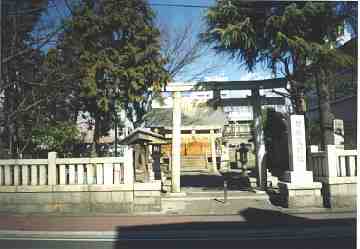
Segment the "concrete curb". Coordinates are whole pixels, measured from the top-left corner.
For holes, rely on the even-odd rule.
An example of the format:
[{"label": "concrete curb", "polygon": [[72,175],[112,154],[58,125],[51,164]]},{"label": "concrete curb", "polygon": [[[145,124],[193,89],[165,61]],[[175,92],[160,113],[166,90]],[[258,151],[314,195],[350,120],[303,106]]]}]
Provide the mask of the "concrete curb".
[{"label": "concrete curb", "polygon": [[[162,201],[189,201],[206,200],[210,200],[221,199],[224,197],[219,195],[219,196],[200,197],[168,197],[162,198]],[[261,195],[259,196],[228,196],[227,199],[230,200],[244,200],[248,199],[255,200],[265,200],[269,199],[269,197],[264,195],[265,196],[261,196]]]},{"label": "concrete curb", "polygon": [[242,240],[250,240],[265,239],[269,240],[290,239],[328,238],[345,237],[352,237],[356,235],[351,226],[345,225],[339,225],[335,227],[320,226],[320,227],[298,227],[279,227],[243,229],[239,230],[228,229],[216,230],[218,229],[206,230],[169,230],[153,231],[133,232],[120,234],[114,231],[109,232],[97,231],[79,231],[75,232],[61,231],[54,232],[42,231],[16,231],[14,230],[0,231],[0,240],[59,240],[64,241],[68,240],[73,241],[105,241],[152,240],[218,240],[219,236],[223,239]]}]

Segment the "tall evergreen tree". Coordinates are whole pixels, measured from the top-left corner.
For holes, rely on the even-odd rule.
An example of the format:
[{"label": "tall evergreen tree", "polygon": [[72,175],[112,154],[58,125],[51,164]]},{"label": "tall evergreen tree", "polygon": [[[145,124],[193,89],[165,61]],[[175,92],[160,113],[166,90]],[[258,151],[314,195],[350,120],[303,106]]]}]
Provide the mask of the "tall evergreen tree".
[{"label": "tall evergreen tree", "polygon": [[[245,62],[248,70],[252,71],[257,63],[263,63],[272,69],[275,75],[283,74],[290,84],[290,94],[296,113],[301,114],[305,112],[304,92],[306,79],[315,73],[320,76],[331,68],[351,64],[351,59],[338,50],[332,49],[338,36],[339,26],[344,26],[344,22],[353,18],[353,10],[358,4],[341,2],[251,2],[224,0],[217,2],[216,6],[209,9],[206,18],[208,28],[203,37],[206,42],[214,43],[215,50],[229,54],[233,57]],[[324,127],[328,127],[332,120],[328,95],[326,91],[328,87],[324,82],[319,80],[320,87],[322,91],[320,110],[324,118],[321,121]],[[324,143],[330,143],[331,132],[324,132]]]},{"label": "tall evergreen tree", "polygon": [[83,112],[87,110],[95,121],[94,146],[99,142],[99,138],[111,128],[111,118],[116,104],[120,105],[127,111],[128,117],[136,123],[144,114],[147,96],[160,90],[168,79],[168,75],[164,68],[165,62],[160,53],[159,32],[154,23],[154,14],[145,0],[128,1],[124,0],[85,0],[73,9],[73,17],[68,23],[61,43],[56,52],[58,58],[64,58],[64,63],[72,68],[68,70],[79,76],[78,81]]}]

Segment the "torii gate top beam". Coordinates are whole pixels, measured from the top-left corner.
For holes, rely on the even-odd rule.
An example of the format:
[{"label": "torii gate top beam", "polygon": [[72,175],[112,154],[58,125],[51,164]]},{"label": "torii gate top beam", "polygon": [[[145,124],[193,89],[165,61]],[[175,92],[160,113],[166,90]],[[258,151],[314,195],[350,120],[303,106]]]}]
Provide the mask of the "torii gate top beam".
[{"label": "torii gate top beam", "polygon": [[276,79],[259,80],[251,81],[209,81],[193,83],[182,83],[184,84],[171,83],[166,86],[163,91],[166,92],[172,92],[195,91],[203,91],[226,90],[242,90],[263,89],[286,88],[287,79],[283,78],[278,78]]}]

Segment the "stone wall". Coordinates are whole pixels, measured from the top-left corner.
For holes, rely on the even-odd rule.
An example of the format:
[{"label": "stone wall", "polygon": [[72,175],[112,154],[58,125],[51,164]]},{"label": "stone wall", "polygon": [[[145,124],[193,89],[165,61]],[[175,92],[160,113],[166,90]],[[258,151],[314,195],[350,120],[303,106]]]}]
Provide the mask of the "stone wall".
[{"label": "stone wall", "polygon": [[355,182],[351,183],[343,183],[335,184],[323,183],[322,186],[322,193],[324,200],[324,207],[331,208],[356,208],[357,194],[357,184],[358,183]]},{"label": "stone wall", "polygon": [[161,207],[161,185],[160,181],[145,183],[136,183],[130,186],[104,186],[88,185],[66,186],[14,186],[2,187],[0,190],[0,213],[15,213],[24,214],[47,213],[69,213],[73,214],[100,213],[108,213],[127,214],[141,212],[145,212],[160,211]]},{"label": "stone wall", "polygon": [[69,213],[73,214],[100,213],[107,213],[128,214],[142,212],[160,211],[161,207],[160,191],[104,191],[102,192],[58,192],[24,193],[0,193],[0,212],[24,214],[49,213]]}]

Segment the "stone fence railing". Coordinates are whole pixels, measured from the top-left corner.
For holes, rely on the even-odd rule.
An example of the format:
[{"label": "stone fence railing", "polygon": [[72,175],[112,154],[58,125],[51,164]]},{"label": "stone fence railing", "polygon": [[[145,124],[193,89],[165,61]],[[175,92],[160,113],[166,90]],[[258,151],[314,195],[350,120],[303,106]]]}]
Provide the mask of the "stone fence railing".
[{"label": "stone fence railing", "polygon": [[0,190],[6,189],[15,191],[19,190],[31,192],[37,192],[47,187],[60,186],[64,187],[68,186],[73,189],[78,189],[85,185],[107,185],[123,185],[132,186],[134,182],[134,175],[132,159],[132,149],[128,149],[123,157],[87,158],[56,158],[56,152],[48,152],[48,159],[20,159],[0,160]]},{"label": "stone fence railing", "polygon": [[333,180],[341,181],[346,179],[353,178],[356,182],[357,170],[357,150],[349,150],[339,149],[334,145],[327,145],[326,151],[318,151],[317,146],[311,146],[309,166],[308,170],[313,171],[314,180],[322,182],[329,182]]}]

